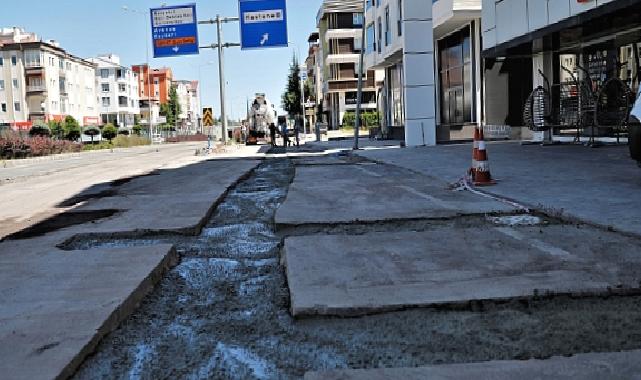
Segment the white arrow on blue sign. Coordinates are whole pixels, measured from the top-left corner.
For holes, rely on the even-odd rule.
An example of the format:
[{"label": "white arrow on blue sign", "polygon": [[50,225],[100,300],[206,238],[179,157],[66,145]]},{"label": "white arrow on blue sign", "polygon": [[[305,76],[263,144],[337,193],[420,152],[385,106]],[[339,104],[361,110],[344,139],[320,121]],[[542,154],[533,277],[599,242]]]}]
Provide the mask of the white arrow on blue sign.
[{"label": "white arrow on blue sign", "polygon": [[197,18],[195,4],[188,4],[175,6],[150,9],[151,17],[152,33],[154,57],[157,58],[196,54],[199,54]]},{"label": "white arrow on blue sign", "polygon": [[286,0],[239,0],[241,47],[243,49],[255,49],[277,47],[288,47],[287,17]]}]

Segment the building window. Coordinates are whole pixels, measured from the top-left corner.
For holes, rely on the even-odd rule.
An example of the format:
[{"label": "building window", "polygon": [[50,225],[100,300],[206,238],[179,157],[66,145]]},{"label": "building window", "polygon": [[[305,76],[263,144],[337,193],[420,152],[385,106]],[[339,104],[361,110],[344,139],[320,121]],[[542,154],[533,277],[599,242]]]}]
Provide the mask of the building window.
[{"label": "building window", "polygon": [[377,36],[377,52],[380,53],[381,53],[382,38],[382,20],[379,16],[378,20],[377,31],[378,31]]},{"label": "building window", "polygon": [[3,66],[4,65],[4,61],[3,57],[0,57],[0,66]]},{"label": "building window", "polygon": [[4,80],[0,80],[0,91],[3,91],[5,89],[5,85]]},{"label": "building window", "polygon": [[14,89],[18,89],[19,85],[18,81],[17,79],[13,79],[12,81],[13,87]]},{"label": "building window", "polygon": [[101,84],[102,93],[103,92],[108,92],[110,91],[110,87],[109,84],[105,83]]},{"label": "building window", "polygon": [[119,84],[119,91],[122,92],[126,92],[126,85],[124,84]]},{"label": "building window", "polygon": [[0,108],[3,113],[6,113],[7,111],[7,107],[6,103],[2,103]]},{"label": "building window", "polygon": [[21,110],[21,104],[19,102],[15,102],[14,105],[14,109],[16,112],[20,112]]},{"label": "building window", "polygon": [[42,58],[41,59],[41,54],[39,50],[26,50],[24,53],[25,66],[30,67],[40,67]]},{"label": "building window", "polygon": [[17,56],[13,55],[11,57],[11,62],[12,66],[16,66],[17,64]]},{"label": "building window", "polygon": [[473,109],[473,90],[472,77],[473,73],[471,55],[470,28],[467,27],[443,39],[438,41],[439,71],[439,79],[441,103],[440,108],[441,122],[445,125],[459,125],[470,122],[474,122]]},{"label": "building window", "polygon": [[403,32],[402,33],[403,19],[403,8],[402,0],[398,0],[398,11],[397,30],[398,36],[402,36]]},{"label": "building window", "polygon": [[108,97],[103,97],[102,100],[102,106],[105,107],[109,107],[110,105],[110,98]]},{"label": "building window", "polygon": [[371,53],[375,51],[376,50],[375,35],[375,31],[374,24],[372,23],[370,24],[369,24],[366,30],[366,40],[367,44],[366,47],[366,51],[367,53]]},{"label": "building window", "polygon": [[59,60],[59,67],[60,69],[64,69],[65,65],[64,64],[64,60],[60,59],[62,60]]},{"label": "building window", "polygon": [[362,27],[364,19],[364,17],[363,13],[354,13],[353,16],[353,25]]},{"label": "building window", "polygon": [[101,78],[106,79],[109,77],[109,70],[107,69],[101,69],[100,72]]},{"label": "building window", "polygon": [[385,46],[387,46],[390,44],[391,40],[390,18],[390,15],[389,6],[387,6],[385,10]]}]

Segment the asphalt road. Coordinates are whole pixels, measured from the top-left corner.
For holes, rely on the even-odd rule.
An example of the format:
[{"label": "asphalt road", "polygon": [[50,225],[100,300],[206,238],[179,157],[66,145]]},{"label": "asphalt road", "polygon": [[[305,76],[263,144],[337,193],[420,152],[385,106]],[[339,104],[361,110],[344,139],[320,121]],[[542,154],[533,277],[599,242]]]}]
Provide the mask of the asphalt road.
[{"label": "asphalt road", "polygon": [[147,173],[157,169],[183,166],[208,158],[195,155],[196,149],[204,147],[205,143],[184,143],[178,144],[140,147],[110,151],[89,152],[62,156],[0,162],[0,239],[68,208],[57,206],[63,201],[94,185]]}]

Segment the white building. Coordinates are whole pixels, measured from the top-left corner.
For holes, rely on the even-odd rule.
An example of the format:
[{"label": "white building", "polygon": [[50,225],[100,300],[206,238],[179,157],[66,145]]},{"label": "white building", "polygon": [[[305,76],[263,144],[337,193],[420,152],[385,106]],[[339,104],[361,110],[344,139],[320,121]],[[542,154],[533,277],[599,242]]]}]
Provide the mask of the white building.
[{"label": "white building", "polygon": [[[342,124],[343,117],[347,111],[355,111],[357,98],[359,63],[359,55],[362,48],[361,34],[363,19],[363,5],[361,0],[324,0],[318,13],[317,24],[319,31],[319,52],[320,64],[323,68],[322,84],[323,88],[322,107],[324,114],[325,121],[330,129],[338,129]],[[364,84],[362,101],[364,110],[376,111],[376,88],[377,80],[375,71],[366,71],[364,77]]]},{"label": "white building", "polygon": [[100,117],[100,121],[102,125],[109,123],[116,125],[120,128],[131,129],[140,113],[138,83],[138,75],[130,68],[121,65],[118,55],[106,54],[88,60],[95,64],[95,77],[97,92],[97,101],[99,105]]},{"label": "white building", "polygon": [[67,115],[71,115],[82,125],[96,124],[98,115],[95,93],[94,67],[92,63],[68,53],[54,41],[41,42],[36,36],[15,28],[10,31],[3,28],[0,45],[0,122],[10,124],[16,128],[29,129],[34,121],[63,120]]},{"label": "white building", "polygon": [[[597,96],[605,81],[611,78],[618,78],[635,92],[638,87],[639,47],[641,36],[638,25],[641,12],[641,2],[624,0],[483,0],[482,17],[483,48],[485,87],[485,118],[488,123],[506,123],[514,127],[523,125],[523,111],[526,100],[533,88],[545,84],[541,71],[554,86],[552,90],[552,104],[562,104],[557,85],[571,76],[564,69],[571,71],[580,80],[591,79],[591,89]],[[544,138],[541,133],[532,134],[524,128],[519,128],[523,139]],[[563,134],[562,128],[553,128],[553,134]],[[591,128],[581,128],[583,133],[592,133]],[[597,133],[608,133],[606,127]]]},{"label": "white building", "polygon": [[194,81],[180,80],[173,83],[176,88],[181,111],[178,117],[178,126],[180,132],[193,134],[201,130],[202,112],[200,103],[199,88],[199,81]]},{"label": "white building", "polygon": [[379,107],[383,112],[383,129],[387,131],[387,135],[396,138],[404,137],[406,144],[411,146],[436,144],[436,110],[434,67],[434,48],[432,10],[432,2],[421,0],[369,0],[365,11],[366,29],[366,48],[365,65],[368,69],[385,70],[385,77],[380,96]]}]

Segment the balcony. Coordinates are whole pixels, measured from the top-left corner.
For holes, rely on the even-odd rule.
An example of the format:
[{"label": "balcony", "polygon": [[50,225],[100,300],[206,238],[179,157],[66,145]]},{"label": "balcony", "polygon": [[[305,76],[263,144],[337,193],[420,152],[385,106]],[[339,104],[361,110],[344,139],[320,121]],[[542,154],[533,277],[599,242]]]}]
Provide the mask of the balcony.
[{"label": "balcony", "polygon": [[338,39],[357,38],[361,37],[361,29],[360,27],[357,29],[328,29],[325,35],[326,42],[328,42],[332,39]]},{"label": "balcony", "polygon": [[44,85],[29,85],[26,87],[26,91],[28,95],[38,94],[39,93],[43,93],[47,92],[46,86]]},{"label": "balcony", "polygon": [[330,54],[326,57],[325,62],[327,64],[354,63],[360,62],[359,61],[359,54],[355,53],[351,53],[347,54]]}]

